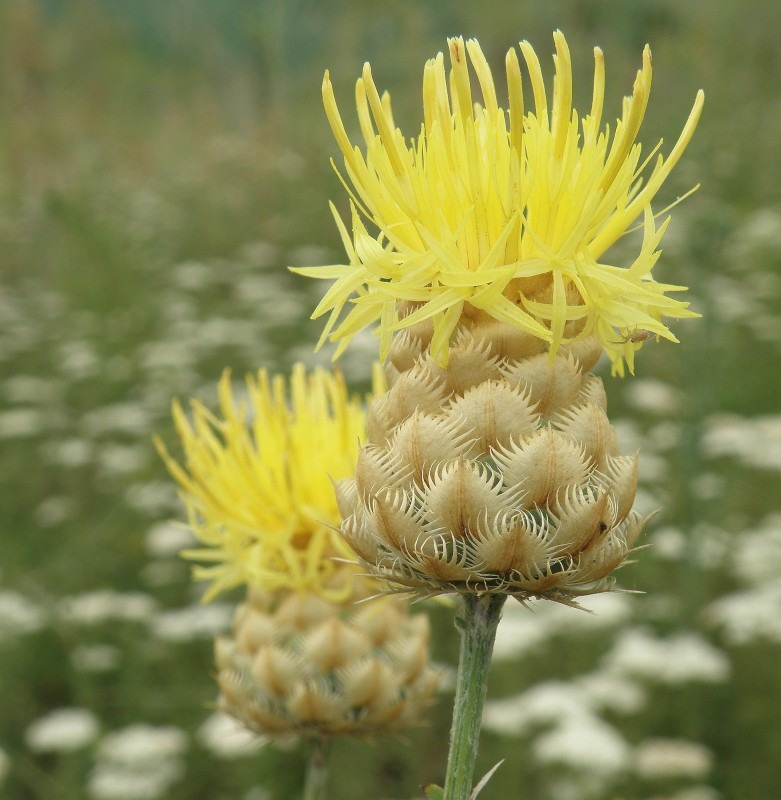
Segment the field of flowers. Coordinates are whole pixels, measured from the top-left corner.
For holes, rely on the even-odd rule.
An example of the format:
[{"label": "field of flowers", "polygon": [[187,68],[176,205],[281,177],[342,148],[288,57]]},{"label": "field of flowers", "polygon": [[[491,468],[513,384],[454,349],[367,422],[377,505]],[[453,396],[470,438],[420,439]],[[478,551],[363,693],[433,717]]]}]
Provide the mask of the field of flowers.
[{"label": "field of flowers", "polygon": [[[606,52],[610,119],[620,114],[616,98],[628,91],[645,41],[654,47],[654,89],[641,141],[674,140],[700,86],[708,96],[703,121],[659,208],[699,182],[701,189],[675,210],[659,267],[659,279],[688,286],[700,319],[674,325],[682,344],[648,343],[639,354],[635,378],[604,380],[623,452],[640,451],[640,511],[658,510],[634,563],[620,570],[620,584],[638,593],[615,593],[587,600],[592,615],[552,604],[508,605],[497,640],[477,773],[505,758],[480,800],[773,800],[781,788],[781,404],[781,213],[777,140],[781,124],[781,68],[770,2],[641,0],[505,3],[247,0],[159,2],[152,0],[12,0],[0,4],[0,691],[0,796],[18,800],[291,800],[300,796],[306,752],[294,742],[279,746],[251,736],[214,710],[213,639],[227,628],[241,590],[204,605],[178,552],[191,544],[175,490],[151,442],[155,432],[176,449],[169,407],[174,396],[216,403],[216,382],[226,366],[237,378],[262,366],[288,374],[293,362],[327,363],[331,353],[312,354],[321,326],[309,319],[323,286],[288,273],[286,266],[337,263],[344,257],[326,202],[348,206],[328,160],[337,153],[320,105],[320,81],[327,66],[344,110],[363,62],[370,57],[377,82],[393,91],[395,112],[409,131],[418,124],[421,66],[453,34],[475,35],[497,69],[507,47],[527,37],[543,59],[556,27],[566,32],[574,56],[576,102],[590,96],[593,44]],[[337,800],[406,800],[421,796],[420,784],[442,780],[452,697],[448,680],[425,726],[391,742],[339,741],[334,748],[330,796]],[[368,335],[355,340],[339,364],[355,391],[365,391],[375,344]],[[434,652],[447,676],[458,654],[451,609],[433,606]]]}]

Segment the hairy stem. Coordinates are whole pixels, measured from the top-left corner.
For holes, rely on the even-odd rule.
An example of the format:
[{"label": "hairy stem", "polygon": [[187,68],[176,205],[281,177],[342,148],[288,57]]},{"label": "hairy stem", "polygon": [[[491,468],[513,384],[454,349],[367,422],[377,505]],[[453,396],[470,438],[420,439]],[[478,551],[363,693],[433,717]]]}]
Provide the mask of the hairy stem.
[{"label": "hairy stem", "polygon": [[444,800],[468,800],[471,793],[483,709],[487,687],[487,677],[497,629],[506,595],[486,595],[481,597],[465,594],[463,598],[463,610],[456,623],[461,635],[461,644],[447,770],[444,791]]},{"label": "hairy stem", "polygon": [[304,789],[303,800],[324,800],[327,796],[328,768],[327,763],[327,758],[330,747],[330,740],[323,737],[317,737],[313,742],[308,764]]}]

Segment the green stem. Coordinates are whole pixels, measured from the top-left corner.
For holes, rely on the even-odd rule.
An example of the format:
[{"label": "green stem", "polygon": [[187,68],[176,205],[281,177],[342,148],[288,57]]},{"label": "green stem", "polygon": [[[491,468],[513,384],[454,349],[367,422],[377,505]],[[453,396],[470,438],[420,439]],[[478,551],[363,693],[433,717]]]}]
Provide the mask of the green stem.
[{"label": "green stem", "polygon": [[461,634],[461,643],[449,753],[443,800],[468,800],[471,793],[483,709],[487,688],[487,678],[497,629],[506,595],[486,595],[481,597],[465,594],[463,598],[463,612],[456,622]]},{"label": "green stem", "polygon": [[314,739],[308,764],[304,789],[303,800],[324,800],[327,796],[328,768],[327,758],[330,747],[330,739],[323,737]]}]

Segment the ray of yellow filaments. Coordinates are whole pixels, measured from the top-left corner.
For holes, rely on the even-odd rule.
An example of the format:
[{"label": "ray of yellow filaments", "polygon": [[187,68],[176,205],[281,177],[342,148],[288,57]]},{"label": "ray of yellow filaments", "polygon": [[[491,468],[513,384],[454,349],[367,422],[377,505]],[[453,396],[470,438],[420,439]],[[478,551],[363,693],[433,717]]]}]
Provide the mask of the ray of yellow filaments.
[{"label": "ray of yellow filaments", "polygon": [[[477,40],[448,39],[451,69],[447,74],[442,53],[427,62],[423,77],[424,120],[418,137],[408,141],[394,123],[388,94],[379,95],[368,63],[356,85],[356,100],[363,147],[352,144],[339,112],[328,71],[323,82],[324,109],[345,162],[340,177],[351,198],[351,233],[331,206],[349,257],[349,264],[297,269],[301,274],[335,281],[312,315],[330,314],[320,342],[338,341],[337,357],[356,332],[378,322],[381,357],[386,358],[393,332],[426,319],[433,320],[432,356],[445,364],[451,334],[464,313],[484,313],[548,341],[552,356],[561,343],[597,333],[619,374],[640,345],[626,334],[639,329],[676,341],[662,319],[696,316],[687,304],[667,296],[686,287],[656,283],[652,273],[668,218],[658,225],[651,203],[689,143],[701,114],[704,96],[700,90],[682,132],[666,158],[657,153],[662,142],[643,160],[637,139],[651,90],[652,64],[648,46],[613,133],[602,122],[605,85],[604,54],[596,47],[592,105],[582,120],[572,105],[572,70],[569,49],[562,33],[556,31],[552,96],[548,97],[539,60],[528,42],[519,43],[532,91],[533,109],[525,109],[520,60],[512,47],[505,60],[509,108],[499,107],[491,71]],[[613,264],[605,253],[641,218],[642,243],[631,265]],[[479,86],[482,103],[474,101],[469,63]],[[398,314],[401,302],[412,313]],[[373,236],[366,223],[379,229]]]},{"label": "ray of yellow filaments", "polygon": [[354,555],[337,531],[340,520],[331,481],[353,475],[360,441],[365,438],[365,413],[359,401],[349,398],[342,376],[319,370],[307,374],[301,364],[295,367],[289,382],[279,375],[271,379],[265,369],[246,379],[247,400],[237,404],[227,370],[219,383],[219,417],[198,401],[191,401],[191,416],[175,401],[172,413],[185,456],[181,464],[171,456],[159,440],[155,442],[178,485],[187,511],[189,525],[202,546],[182,554],[208,565],[195,567],[194,577],[212,582],[204,599],[209,599],[221,591],[245,583],[266,591],[293,590],[314,592],[335,603],[349,600],[362,579],[334,558],[354,560]]}]

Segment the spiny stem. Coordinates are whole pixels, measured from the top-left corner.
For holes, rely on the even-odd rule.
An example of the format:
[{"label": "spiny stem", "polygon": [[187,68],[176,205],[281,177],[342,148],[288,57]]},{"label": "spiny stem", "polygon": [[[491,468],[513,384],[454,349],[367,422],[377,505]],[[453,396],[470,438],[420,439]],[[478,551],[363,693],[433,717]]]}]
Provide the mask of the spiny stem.
[{"label": "spiny stem", "polygon": [[314,739],[307,768],[304,792],[302,800],[324,800],[327,796],[328,769],[327,764],[327,758],[330,747],[330,740],[325,737],[319,737]]},{"label": "spiny stem", "polygon": [[497,629],[506,595],[477,596],[464,594],[463,599],[463,611],[456,623],[461,635],[461,643],[449,753],[443,800],[468,800],[471,793],[483,709],[487,688],[487,678]]}]

